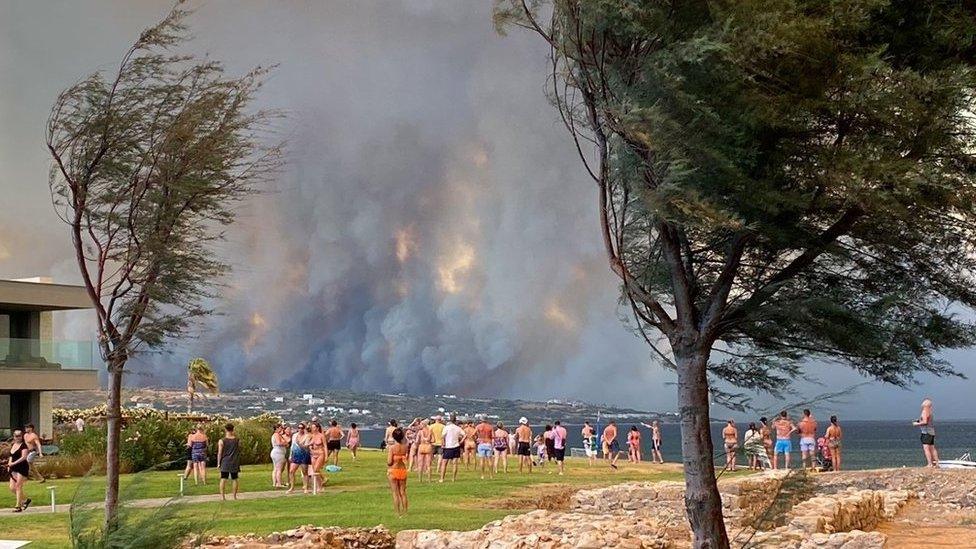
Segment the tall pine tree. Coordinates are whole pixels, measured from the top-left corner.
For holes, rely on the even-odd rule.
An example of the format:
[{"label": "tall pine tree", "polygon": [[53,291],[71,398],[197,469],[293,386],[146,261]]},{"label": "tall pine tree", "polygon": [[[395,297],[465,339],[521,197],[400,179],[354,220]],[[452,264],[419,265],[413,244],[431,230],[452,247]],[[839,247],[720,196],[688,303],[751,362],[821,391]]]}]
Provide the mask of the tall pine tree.
[{"label": "tall pine tree", "polygon": [[551,46],[551,97],[578,146],[587,170],[597,184],[601,231],[611,267],[646,339],[677,372],[688,515],[698,548],[728,548],[712,460],[713,448],[709,433],[709,388],[716,378],[738,387],[780,394],[811,360],[846,365],[871,378],[903,386],[921,372],[954,376],[940,351],[972,345],[976,332],[972,324],[952,314],[976,306],[976,196],[974,150],[976,3],[969,1],[879,0],[762,0],[665,2],[629,0],[500,0],[495,10],[498,28],[523,27],[539,34]]}]

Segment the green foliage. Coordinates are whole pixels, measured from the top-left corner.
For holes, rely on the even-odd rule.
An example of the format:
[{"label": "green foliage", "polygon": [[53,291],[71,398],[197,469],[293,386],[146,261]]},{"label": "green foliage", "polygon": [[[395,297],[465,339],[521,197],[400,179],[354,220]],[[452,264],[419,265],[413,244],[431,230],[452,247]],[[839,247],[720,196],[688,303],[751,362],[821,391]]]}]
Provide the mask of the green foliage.
[{"label": "green foliage", "polygon": [[202,535],[206,523],[200,521],[198,515],[189,515],[184,512],[184,506],[179,504],[177,500],[171,500],[164,505],[148,511],[139,510],[126,503],[140,498],[145,484],[144,475],[139,474],[120,492],[120,503],[113,528],[105,529],[100,508],[87,503],[98,499],[100,489],[94,486],[89,476],[76,490],[70,510],[70,538],[75,549],[174,549],[182,546],[184,541],[193,534]]},{"label": "green foliage", "polygon": [[[126,472],[142,471],[157,468],[182,468],[185,464],[185,444],[187,436],[197,423],[187,419],[167,419],[160,413],[128,421],[121,432],[120,460],[122,470]],[[275,416],[265,414],[254,418],[233,420],[236,435],[240,440],[241,464],[269,463],[270,439],[274,425],[281,420]],[[63,435],[59,441],[61,452],[67,456],[104,456],[106,449],[106,433],[104,429],[92,426],[81,432],[69,432]],[[211,464],[215,464],[216,452],[216,441],[224,436],[223,426],[228,420],[223,417],[213,417],[203,424],[210,441],[209,458]]]},{"label": "green foliage", "polygon": [[225,236],[222,227],[234,221],[236,205],[269,179],[280,165],[280,148],[261,144],[275,113],[250,109],[267,70],[259,67],[241,77],[227,77],[220,62],[174,52],[187,40],[186,11],[177,7],[155,26],[145,30],[125,54],[114,72],[92,74],[58,94],[46,127],[47,147],[53,159],[49,182],[55,209],[71,230],[83,281],[95,299],[103,357],[115,369],[141,347],[160,347],[167,339],[184,334],[193,321],[210,312],[202,303],[214,296],[212,289],[227,268],[211,247]]}]

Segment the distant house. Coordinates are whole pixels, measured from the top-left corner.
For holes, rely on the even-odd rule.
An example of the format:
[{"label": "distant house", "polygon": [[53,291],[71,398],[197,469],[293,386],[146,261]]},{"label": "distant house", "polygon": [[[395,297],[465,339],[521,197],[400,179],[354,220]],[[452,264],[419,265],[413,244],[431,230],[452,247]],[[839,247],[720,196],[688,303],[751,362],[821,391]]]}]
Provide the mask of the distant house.
[{"label": "distant house", "polygon": [[140,402],[136,403],[135,408],[140,409],[147,409],[154,408],[153,404],[148,402]]},{"label": "distant house", "polygon": [[361,412],[362,415],[367,415],[371,414],[371,411],[367,409],[362,409]]},{"label": "distant house", "polygon": [[303,394],[301,398],[304,400],[310,400],[313,398],[313,394]]},{"label": "distant house", "polygon": [[28,423],[33,423],[40,434],[50,436],[53,432],[52,410],[54,391],[90,390],[99,388],[97,352],[94,341],[68,341],[55,339],[53,312],[92,308],[91,302],[85,287],[50,283],[48,279],[40,279],[0,280],[0,438],[10,438],[13,430],[21,428]]},{"label": "distant house", "polygon": [[284,401],[284,397],[274,397],[273,401],[277,403],[283,403]]},{"label": "distant house", "polygon": [[358,415],[360,414],[360,410],[356,408],[350,408],[347,412],[351,415]]},{"label": "distant house", "polygon": [[307,400],[307,404],[311,405],[315,405],[324,404],[326,400],[319,398],[311,398]]}]

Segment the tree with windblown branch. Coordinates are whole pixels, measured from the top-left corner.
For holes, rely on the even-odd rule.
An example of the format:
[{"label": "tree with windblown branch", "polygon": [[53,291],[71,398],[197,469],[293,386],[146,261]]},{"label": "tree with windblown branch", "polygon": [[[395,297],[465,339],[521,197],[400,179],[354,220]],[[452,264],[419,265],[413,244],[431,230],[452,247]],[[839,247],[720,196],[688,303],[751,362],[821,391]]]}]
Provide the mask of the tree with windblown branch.
[{"label": "tree with windblown branch", "polygon": [[198,386],[211,394],[215,394],[219,391],[218,380],[216,374],[206,360],[202,358],[195,358],[188,361],[187,374],[188,413],[192,413],[194,401],[197,391]]},{"label": "tree with windblown branch", "polygon": [[622,282],[622,300],[631,308],[636,327],[664,365],[677,371],[687,512],[696,548],[729,548],[716,482],[709,425],[709,391],[726,406],[740,406],[743,398],[715,384],[785,396],[794,380],[807,377],[812,363],[844,364],[871,379],[904,386],[920,374],[959,375],[943,357],[944,350],[971,346],[976,340],[974,324],[953,313],[976,309],[976,47],[976,13],[971,2],[939,0],[768,0],[665,2],[554,0],[497,0],[496,19],[499,28],[521,27],[539,35],[550,48],[549,92],[595,185],[601,233],[610,268]]},{"label": "tree with windblown branch", "polygon": [[271,178],[280,164],[280,147],[261,145],[274,113],[250,109],[267,71],[259,67],[241,77],[227,77],[220,62],[173,53],[186,39],[185,12],[177,6],[161,22],[145,30],[125,53],[115,71],[93,74],[58,94],[47,124],[46,143],[52,158],[49,184],[56,211],[68,226],[83,284],[89,293],[97,319],[99,349],[108,369],[106,476],[104,536],[110,536],[117,524],[122,376],[128,359],[141,350],[159,348],[168,340],[185,334],[194,322],[210,312],[203,304],[215,295],[212,289],[229,267],[214,254],[213,245],[224,237],[224,228],[235,220],[234,206]]}]

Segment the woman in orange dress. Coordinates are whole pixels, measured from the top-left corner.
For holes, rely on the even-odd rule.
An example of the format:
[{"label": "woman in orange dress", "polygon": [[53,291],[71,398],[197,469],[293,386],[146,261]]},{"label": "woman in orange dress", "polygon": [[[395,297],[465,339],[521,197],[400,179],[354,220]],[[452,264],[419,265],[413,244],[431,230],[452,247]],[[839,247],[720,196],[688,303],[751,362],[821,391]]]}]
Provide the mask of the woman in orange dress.
[{"label": "woman in orange dress", "polygon": [[406,464],[408,457],[408,448],[405,442],[405,434],[402,428],[396,427],[391,434],[394,443],[387,446],[388,456],[387,462],[388,468],[388,477],[393,498],[394,511],[401,517],[406,514],[408,506],[406,487],[408,472]]},{"label": "woman in orange dress", "polygon": [[312,481],[313,493],[317,493],[323,487],[327,480],[322,474],[322,470],[325,464],[326,458],[326,437],[319,422],[313,422],[311,429],[308,446],[311,454],[311,467],[312,471],[310,475]]}]

